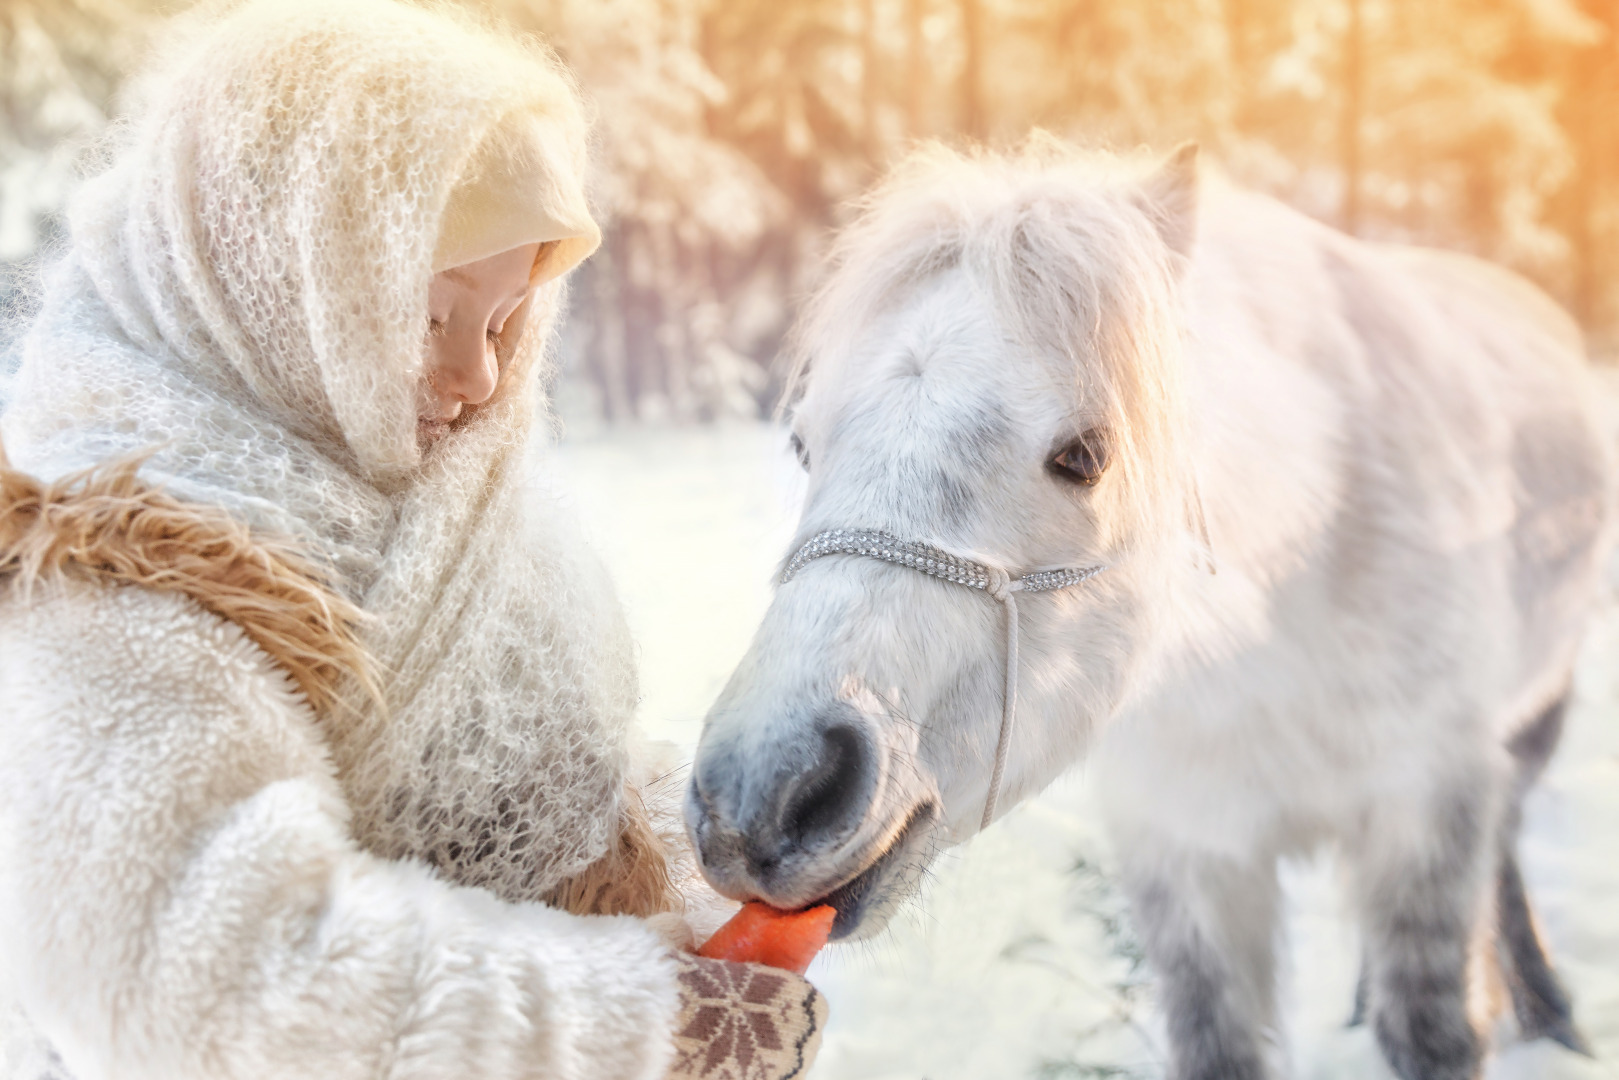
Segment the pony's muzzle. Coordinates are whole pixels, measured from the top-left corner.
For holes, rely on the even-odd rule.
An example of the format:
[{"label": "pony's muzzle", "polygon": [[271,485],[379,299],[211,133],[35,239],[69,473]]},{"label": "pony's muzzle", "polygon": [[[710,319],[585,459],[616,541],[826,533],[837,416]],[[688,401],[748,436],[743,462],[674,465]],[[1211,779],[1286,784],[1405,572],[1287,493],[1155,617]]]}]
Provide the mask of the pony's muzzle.
[{"label": "pony's muzzle", "polygon": [[838,883],[846,856],[859,856],[850,849],[875,800],[879,785],[879,751],[868,720],[844,703],[836,703],[784,740],[788,745],[742,747],[706,740],[698,755],[687,797],[686,818],[705,875],[720,893],[739,899],[761,899],[786,908],[812,902]]}]

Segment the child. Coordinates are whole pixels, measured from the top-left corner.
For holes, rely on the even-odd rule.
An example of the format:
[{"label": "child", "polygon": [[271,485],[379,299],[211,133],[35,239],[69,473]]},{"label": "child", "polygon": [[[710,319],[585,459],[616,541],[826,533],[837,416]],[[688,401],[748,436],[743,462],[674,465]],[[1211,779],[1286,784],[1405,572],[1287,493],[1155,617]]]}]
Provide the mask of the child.
[{"label": "child", "polygon": [[599,243],[581,188],[586,131],[568,76],[551,56],[447,13],[380,0],[256,1],[181,23],[135,88],[136,116],[107,170],[87,182],[70,209],[71,248],[51,275],[1,427],[15,467],[0,472],[0,960],[16,1007],[6,1064],[12,1076],[131,1077],[783,1078],[801,1076],[817,1044],[825,1007],[807,982],[769,969],[699,960],[669,946],[682,932],[662,845],[626,775],[634,676],[626,633],[609,589],[528,473],[545,428],[539,385],[564,274]]}]

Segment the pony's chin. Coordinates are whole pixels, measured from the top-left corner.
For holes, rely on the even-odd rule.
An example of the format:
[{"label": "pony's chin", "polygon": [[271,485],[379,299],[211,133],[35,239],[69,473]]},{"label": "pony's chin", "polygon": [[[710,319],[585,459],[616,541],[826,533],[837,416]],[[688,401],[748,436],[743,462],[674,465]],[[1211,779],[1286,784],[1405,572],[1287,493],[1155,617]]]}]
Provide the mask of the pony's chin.
[{"label": "pony's chin", "polygon": [[830,936],[832,940],[859,940],[873,937],[881,932],[895,913],[917,892],[922,875],[931,859],[928,842],[939,813],[933,803],[923,803],[911,812],[905,825],[893,842],[857,875],[810,905],[831,905],[837,913]]}]

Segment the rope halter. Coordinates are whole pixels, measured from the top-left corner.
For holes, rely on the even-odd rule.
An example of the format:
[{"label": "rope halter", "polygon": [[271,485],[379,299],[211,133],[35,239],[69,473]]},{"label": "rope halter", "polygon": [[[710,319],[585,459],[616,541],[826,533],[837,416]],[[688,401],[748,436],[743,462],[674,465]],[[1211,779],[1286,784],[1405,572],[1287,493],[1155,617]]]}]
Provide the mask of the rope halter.
[{"label": "rope halter", "polygon": [[1018,615],[1015,594],[1056,591],[1078,585],[1100,574],[1106,567],[1069,568],[1027,573],[1013,578],[1004,568],[959,556],[924,542],[907,540],[879,530],[835,529],[815,534],[793,554],[782,573],[781,584],[787,584],[805,565],[824,556],[841,554],[864,556],[913,569],[936,578],[981,591],[999,601],[1005,609],[1006,641],[1003,712],[988,794],[980,829],[987,828],[993,817],[1003,778],[1016,709],[1019,642]]}]

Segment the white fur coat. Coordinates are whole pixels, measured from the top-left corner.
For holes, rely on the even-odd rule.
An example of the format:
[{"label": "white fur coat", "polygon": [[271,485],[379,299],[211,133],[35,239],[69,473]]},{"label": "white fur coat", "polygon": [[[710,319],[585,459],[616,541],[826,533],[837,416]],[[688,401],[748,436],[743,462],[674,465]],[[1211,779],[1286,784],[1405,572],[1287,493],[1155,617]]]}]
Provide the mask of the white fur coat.
[{"label": "white fur coat", "polygon": [[660,1076],[677,1002],[671,961],[657,937],[636,919],[573,916],[534,904],[507,904],[482,889],[453,886],[414,860],[387,860],[365,852],[352,838],[349,809],[321,727],[282,671],[238,629],[178,595],[87,583],[0,607],[0,698],[4,727],[0,772],[0,928],[4,976],[34,1030],[13,1016],[4,1060],[9,1078],[73,1077],[250,1078],[634,1078]]}]

